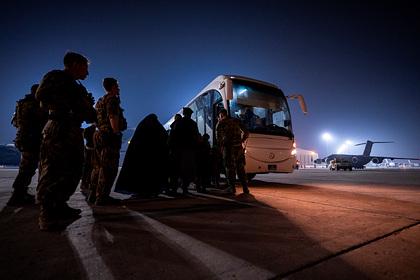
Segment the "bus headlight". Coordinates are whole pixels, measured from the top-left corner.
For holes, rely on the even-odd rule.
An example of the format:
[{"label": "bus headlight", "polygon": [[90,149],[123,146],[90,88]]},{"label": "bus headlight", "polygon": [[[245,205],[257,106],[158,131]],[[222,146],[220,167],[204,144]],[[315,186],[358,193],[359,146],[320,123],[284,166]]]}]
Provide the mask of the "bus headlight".
[{"label": "bus headlight", "polygon": [[294,140],[292,146],[293,148],[291,152],[292,157],[293,156],[296,155],[297,152],[296,147],[297,146],[295,141]]}]

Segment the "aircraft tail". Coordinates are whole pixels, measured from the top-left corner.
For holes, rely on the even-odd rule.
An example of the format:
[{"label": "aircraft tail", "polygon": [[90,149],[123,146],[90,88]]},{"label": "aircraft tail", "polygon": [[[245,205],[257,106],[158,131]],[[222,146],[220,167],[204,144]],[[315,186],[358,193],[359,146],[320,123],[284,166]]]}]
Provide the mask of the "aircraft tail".
[{"label": "aircraft tail", "polygon": [[370,156],[371,151],[374,143],[395,143],[392,141],[373,141],[367,140],[367,142],[365,143],[361,143],[354,145],[357,146],[362,145],[366,145],[363,154],[363,156]]}]

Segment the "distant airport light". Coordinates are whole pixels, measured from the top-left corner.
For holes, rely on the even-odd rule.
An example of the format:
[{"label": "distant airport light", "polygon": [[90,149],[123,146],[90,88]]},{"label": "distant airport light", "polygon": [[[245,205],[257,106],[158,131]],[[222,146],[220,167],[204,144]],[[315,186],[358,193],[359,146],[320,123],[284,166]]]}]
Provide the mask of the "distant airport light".
[{"label": "distant airport light", "polygon": [[347,144],[342,144],[337,150],[337,154],[340,154],[344,152],[347,148]]},{"label": "distant airport light", "polygon": [[328,142],[333,140],[333,138],[331,134],[327,132],[326,132],[322,134],[322,139]]},{"label": "distant airport light", "polygon": [[353,143],[351,140],[346,140],[345,143],[344,143],[338,148],[337,153],[340,154],[346,151]]}]

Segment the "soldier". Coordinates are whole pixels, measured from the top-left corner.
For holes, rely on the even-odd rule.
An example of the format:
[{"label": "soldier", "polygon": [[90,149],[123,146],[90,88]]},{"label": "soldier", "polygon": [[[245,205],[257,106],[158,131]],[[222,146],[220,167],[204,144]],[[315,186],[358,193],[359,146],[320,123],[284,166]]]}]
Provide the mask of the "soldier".
[{"label": "soldier", "polygon": [[174,152],[175,151],[175,147],[173,147],[174,142],[173,140],[174,134],[174,130],[177,123],[182,119],[182,115],[177,113],[174,117],[174,121],[171,123],[170,127],[168,140],[169,152],[169,183],[167,191],[168,193],[172,194],[176,193],[176,191],[178,187],[180,177],[179,174],[179,168],[178,168]]},{"label": "soldier", "polygon": [[193,111],[190,107],[183,107],[183,115],[182,119],[178,120],[171,133],[170,145],[172,149],[180,178],[181,178],[182,184],[183,194],[188,194],[188,186],[195,180],[196,172],[196,161],[198,141],[199,134],[197,124],[194,120],[191,119]]},{"label": "soldier", "polygon": [[239,119],[234,119],[229,117],[226,108],[219,111],[219,121],[216,127],[216,138],[221,150],[226,171],[227,182],[228,186],[227,191],[234,193],[236,192],[235,185],[236,173],[243,187],[243,193],[248,194],[249,190],[247,186],[247,182],[245,170],[245,156],[242,144],[248,137],[248,132],[245,126],[241,123]]},{"label": "soldier", "polygon": [[35,201],[35,197],[27,193],[29,184],[38,166],[42,130],[47,120],[46,112],[40,108],[40,104],[35,98],[35,93],[39,85],[34,83],[31,88],[31,92],[22,99],[17,102],[16,110],[13,118],[12,123],[17,129],[16,137],[14,141],[17,148],[21,153],[21,157],[18,174],[13,184],[14,193],[6,205],[13,206],[21,206],[27,204],[33,204]]},{"label": "soldier", "polygon": [[122,131],[126,130],[127,124],[123,114],[123,110],[120,106],[120,88],[117,80],[113,78],[105,78],[103,81],[103,86],[106,92],[104,96],[99,99],[96,105],[97,115],[97,123],[98,131],[95,132],[94,140],[96,160],[97,164],[94,172],[97,176],[97,182],[92,182],[96,188],[92,189],[89,201],[94,202],[96,206],[100,206],[118,204],[119,200],[111,197],[110,192],[118,171],[120,152],[122,141]]},{"label": "soldier", "polygon": [[97,115],[93,107],[94,101],[92,96],[78,80],[84,80],[88,74],[88,60],[80,54],[68,51],[64,57],[64,70],[54,70],[49,72],[44,76],[36,93],[36,99],[41,102],[41,106],[49,111],[48,121],[43,131],[43,137],[41,145],[40,162],[40,176],[37,189],[37,198],[40,204],[39,226],[41,230],[59,230],[63,228],[80,215],[81,210],[69,207],[67,202],[76,189],[81,176],[83,160],[83,138],[81,126],[83,121],[94,122]]},{"label": "soldier", "polygon": [[197,165],[198,169],[197,176],[198,174],[197,187],[197,191],[205,193],[206,192],[206,188],[210,187],[211,183],[212,168],[211,163],[211,146],[209,140],[210,136],[206,133],[199,137],[198,151],[197,156]]},{"label": "soldier", "polygon": [[91,183],[92,171],[94,163],[94,144],[93,137],[97,126],[93,124],[83,130],[83,136],[85,140],[84,155],[84,162],[83,167],[82,178],[80,188],[82,194],[87,198],[90,193],[91,188],[92,190]]}]

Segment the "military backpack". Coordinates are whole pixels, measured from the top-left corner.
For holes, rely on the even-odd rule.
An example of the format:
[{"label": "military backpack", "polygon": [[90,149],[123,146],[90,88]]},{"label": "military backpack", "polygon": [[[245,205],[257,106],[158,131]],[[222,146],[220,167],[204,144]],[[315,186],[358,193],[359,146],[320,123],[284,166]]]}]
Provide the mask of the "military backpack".
[{"label": "military backpack", "polygon": [[16,103],[15,111],[12,116],[11,123],[14,127],[19,128],[21,128],[24,122],[26,122],[25,118],[26,112],[32,109],[33,105],[31,101],[35,101],[30,99],[31,97],[27,95],[25,98],[18,100]]}]

